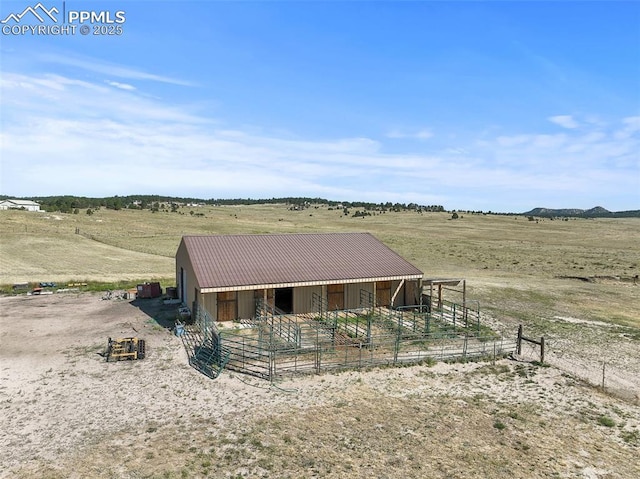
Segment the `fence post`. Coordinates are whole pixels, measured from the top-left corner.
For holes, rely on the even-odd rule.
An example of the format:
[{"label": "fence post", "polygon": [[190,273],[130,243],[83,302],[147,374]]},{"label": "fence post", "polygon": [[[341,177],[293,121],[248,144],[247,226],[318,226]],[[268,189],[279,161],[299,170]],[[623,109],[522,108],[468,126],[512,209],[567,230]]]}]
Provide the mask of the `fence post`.
[{"label": "fence post", "polygon": [[519,325],[517,336],[516,353],[517,355],[521,355],[521,347],[523,331],[523,326]]},{"label": "fence post", "polygon": [[602,369],[602,388],[604,391],[605,387],[605,372],[606,364],[603,360]]},{"label": "fence post", "polygon": [[541,364],[544,364],[545,356],[545,338],[543,337],[541,337],[540,345],[541,351],[541,355],[540,353],[541,359]]},{"label": "fence post", "polygon": [[273,345],[273,338],[274,330],[273,326],[270,327],[269,344],[268,350],[269,352],[269,381],[273,383],[275,376],[275,353]]}]

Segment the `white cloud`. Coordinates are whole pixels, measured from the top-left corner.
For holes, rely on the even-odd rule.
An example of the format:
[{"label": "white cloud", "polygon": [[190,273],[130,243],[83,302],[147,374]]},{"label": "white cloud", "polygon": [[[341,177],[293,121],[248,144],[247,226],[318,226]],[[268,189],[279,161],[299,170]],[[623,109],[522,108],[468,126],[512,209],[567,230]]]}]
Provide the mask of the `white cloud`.
[{"label": "white cloud", "polygon": [[183,79],[164,76],[141,71],[134,68],[128,67],[99,60],[95,58],[84,57],[76,54],[70,55],[47,53],[38,54],[38,60],[48,63],[70,66],[97,73],[103,74],[107,76],[171,84],[183,86],[195,86],[192,82]]},{"label": "white cloud", "polygon": [[631,117],[623,118],[622,122],[624,126],[616,132],[616,138],[621,140],[626,139],[633,137],[636,133],[640,132],[640,116],[635,116]]},{"label": "white cloud", "polygon": [[548,120],[564,128],[569,129],[575,129],[579,127],[578,123],[572,116],[568,115],[559,115],[553,116],[548,118]]},{"label": "white cloud", "polygon": [[424,129],[408,131],[399,129],[393,129],[386,134],[386,137],[394,139],[408,139],[425,140],[429,139],[433,137],[433,133],[428,129]]},{"label": "white cloud", "polygon": [[112,81],[104,81],[109,85],[123,90],[132,91],[137,89],[133,86],[129,84]]}]

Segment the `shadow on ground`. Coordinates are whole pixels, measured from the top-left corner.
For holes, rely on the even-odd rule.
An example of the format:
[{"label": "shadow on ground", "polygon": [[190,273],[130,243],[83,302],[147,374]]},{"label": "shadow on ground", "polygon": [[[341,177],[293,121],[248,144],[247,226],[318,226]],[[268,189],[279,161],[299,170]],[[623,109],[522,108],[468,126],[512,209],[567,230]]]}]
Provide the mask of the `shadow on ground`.
[{"label": "shadow on ground", "polygon": [[130,304],[139,309],[165,329],[173,329],[175,325],[175,320],[178,316],[178,304],[164,304],[163,299],[159,298],[141,299],[140,298],[130,301]]}]

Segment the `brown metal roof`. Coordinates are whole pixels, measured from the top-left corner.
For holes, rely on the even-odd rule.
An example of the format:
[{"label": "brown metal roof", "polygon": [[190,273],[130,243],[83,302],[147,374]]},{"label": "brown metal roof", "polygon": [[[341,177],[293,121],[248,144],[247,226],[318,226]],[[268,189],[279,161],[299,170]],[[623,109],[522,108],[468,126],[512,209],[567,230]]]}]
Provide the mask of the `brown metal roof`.
[{"label": "brown metal roof", "polygon": [[417,279],[422,277],[423,273],[369,233],[330,233],[323,234],[216,235],[210,236],[183,236],[181,245],[186,248],[200,288],[202,292],[236,289],[250,289],[261,286],[281,287],[355,282],[398,279]]}]

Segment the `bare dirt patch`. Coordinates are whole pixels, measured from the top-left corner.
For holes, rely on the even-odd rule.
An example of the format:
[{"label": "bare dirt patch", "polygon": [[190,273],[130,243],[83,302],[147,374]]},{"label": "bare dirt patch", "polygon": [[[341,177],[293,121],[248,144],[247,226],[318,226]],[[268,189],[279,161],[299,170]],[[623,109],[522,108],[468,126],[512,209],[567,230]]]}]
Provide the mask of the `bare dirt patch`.
[{"label": "bare dirt patch", "polygon": [[[88,294],[0,297],[0,477],[95,477],[100,478],[167,477],[273,477],[486,478],[541,477],[640,478],[640,406],[599,392],[558,369],[505,360],[492,363],[444,364],[358,371],[295,378],[276,384],[226,372],[213,381],[190,368],[181,340],[164,327],[174,312],[157,300],[101,301],[101,295]],[[98,353],[104,349],[108,337],[137,336],[147,340],[147,356],[144,360],[107,363]]]}]

